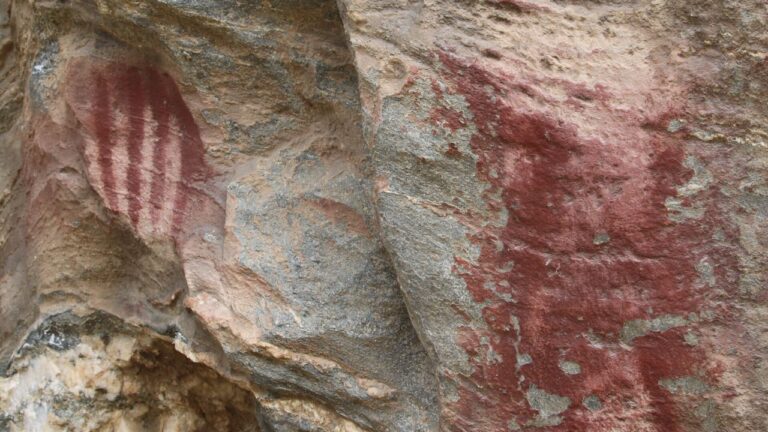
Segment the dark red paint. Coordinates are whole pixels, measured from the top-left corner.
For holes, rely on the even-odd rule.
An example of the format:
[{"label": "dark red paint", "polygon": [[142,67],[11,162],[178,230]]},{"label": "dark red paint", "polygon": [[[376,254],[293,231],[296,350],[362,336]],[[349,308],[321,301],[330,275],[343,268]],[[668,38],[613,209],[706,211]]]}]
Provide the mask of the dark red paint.
[{"label": "dark red paint", "polygon": [[[544,428],[553,431],[603,431],[648,422],[659,432],[682,431],[684,413],[668,391],[659,386],[660,379],[693,376],[712,384],[718,375],[717,368],[707,363],[703,349],[686,345],[683,336],[689,325],[635,338],[629,348],[618,339],[623,325],[632,320],[700,312],[714,290],[700,281],[694,265],[706,256],[715,264],[718,288],[732,290],[733,278],[724,268],[735,268],[734,252],[711,242],[715,229],[728,226],[718,207],[707,206],[703,220],[672,223],[664,202],[693,176],[684,165],[682,141],[659,128],[650,128],[642,116],[627,114],[618,143],[580,137],[577,128],[546,113],[526,110],[509,102],[515,98],[535,98],[537,93],[523,90],[531,87],[441,51],[445,84],[466,99],[477,131],[471,141],[479,175],[490,183],[486,196],[489,207],[509,211],[506,226],[481,230],[470,239],[482,249],[477,264],[458,259],[454,270],[464,278],[475,302],[483,304],[483,318],[488,329],[468,324],[459,336],[477,371],[470,378],[454,377],[460,384],[460,400],[451,407],[448,430],[506,432],[511,419],[523,425],[537,418],[524,397],[531,385],[553,394],[569,397],[572,402],[560,425]],[[460,113],[444,114],[444,107],[433,110],[433,124],[453,130]],[[602,88],[591,92],[574,85],[574,97],[604,102],[610,95]],[[603,411],[592,414],[581,403],[587,395],[596,395],[602,401]],[[582,367],[579,375],[566,375],[559,369],[559,360],[575,361]],[[628,409],[629,400],[642,404],[641,397],[649,398],[646,411]],[[607,243],[595,245],[594,238],[599,232],[611,236]],[[517,364],[517,356],[528,353],[534,362],[526,365]],[[487,361],[489,349],[499,355],[501,362]],[[716,191],[707,191],[696,197],[704,201]],[[519,319],[519,333],[510,317]],[[599,348],[590,336],[602,341]]]},{"label": "dark red paint", "polygon": [[184,193],[177,193],[174,206],[177,210],[174,214],[172,226],[175,235],[182,225],[185,212],[190,200],[190,195],[189,185],[196,181],[204,181],[210,173],[205,164],[203,146],[197,125],[191,113],[174,85],[174,91],[168,93],[168,99],[171,112],[178,122],[181,133],[183,137],[181,159],[181,175],[179,186],[184,189]]},{"label": "dark red paint", "polygon": [[110,107],[110,93],[105,80],[103,76],[96,74],[94,78],[95,86],[94,111],[102,114],[101,121],[95,122],[95,133],[99,146],[97,159],[97,163],[101,169],[101,181],[104,186],[105,194],[105,199],[108,207],[116,208],[117,204],[117,194],[115,188],[115,181],[112,163],[112,150],[114,146],[111,134],[111,126],[113,122]]},{"label": "dark red paint", "polygon": [[[148,66],[136,66],[117,63],[86,63],[80,67],[89,69],[95,85],[78,87],[78,94],[69,96],[74,100],[73,107],[85,113],[85,125],[93,131],[98,153],[95,163],[101,170],[100,178],[107,207],[120,212],[117,196],[127,196],[127,215],[133,227],[138,228],[143,210],[148,206],[149,221],[153,228],[160,223],[160,215],[164,209],[172,209],[171,234],[174,238],[179,233],[190,210],[190,201],[203,202],[198,184],[207,180],[212,175],[204,159],[205,152],[198,128],[174,81],[168,75]],[[125,137],[128,161],[116,161],[114,150],[118,137]],[[180,140],[180,155],[170,154],[168,146],[174,136]],[[179,156],[180,172],[170,172],[170,156]],[[124,181],[118,183],[116,166],[126,164]],[[176,185],[175,193],[172,197],[168,185]],[[141,173],[150,165],[149,173]],[[144,116],[150,114],[151,122]],[[144,184],[144,177],[151,180]]]},{"label": "dark red paint", "polygon": [[129,67],[125,72],[118,83],[119,92],[117,94],[119,100],[125,100],[128,106],[128,153],[129,161],[127,175],[127,188],[129,203],[128,215],[133,225],[138,226],[142,203],[141,196],[142,186],[141,179],[142,148],[144,137],[144,112],[146,91],[143,86],[143,75],[136,67]]},{"label": "dark red paint", "polygon": [[[148,80],[147,84],[150,107],[153,119],[157,124],[155,133],[157,142],[167,142],[169,135],[169,115],[166,89],[174,85],[173,84],[166,75],[160,73],[154,69],[150,69],[148,75]],[[158,173],[152,176],[152,180],[150,188],[150,202],[152,205],[150,211],[151,222],[154,224],[158,223],[159,212],[161,208],[159,204],[164,202],[165,192],[163,177]],[[160,145],[152,146],[152,163],[153,167],[165,167],[166,161],[165,146]]]}]

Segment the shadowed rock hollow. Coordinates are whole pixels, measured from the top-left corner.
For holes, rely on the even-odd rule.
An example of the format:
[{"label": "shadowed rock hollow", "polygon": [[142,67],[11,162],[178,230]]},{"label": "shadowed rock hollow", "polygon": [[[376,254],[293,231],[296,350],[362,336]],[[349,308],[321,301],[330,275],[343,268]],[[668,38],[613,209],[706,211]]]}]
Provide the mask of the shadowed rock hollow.
[{"label": "shadowed rock hollow", "polygon": [[315,0],[0,0],[0,431],[440,431],[745,432],[768,430],[768,309],[766,305],[766,168],[768,159],[768,10],[762,1],[582,1],[514,0],[428,1]]}]

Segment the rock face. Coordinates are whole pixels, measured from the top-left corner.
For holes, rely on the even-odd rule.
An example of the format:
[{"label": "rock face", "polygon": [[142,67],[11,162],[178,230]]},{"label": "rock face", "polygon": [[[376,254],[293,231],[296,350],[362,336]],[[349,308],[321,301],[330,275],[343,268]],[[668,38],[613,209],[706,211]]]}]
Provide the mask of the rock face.
[{"label": "rock face", "polygon": [[0,431],[441,431],[740,432],[768,430],[768,200],[768,8],[763,1],[453,0],[449,1],[295,0],[0,0]]}]

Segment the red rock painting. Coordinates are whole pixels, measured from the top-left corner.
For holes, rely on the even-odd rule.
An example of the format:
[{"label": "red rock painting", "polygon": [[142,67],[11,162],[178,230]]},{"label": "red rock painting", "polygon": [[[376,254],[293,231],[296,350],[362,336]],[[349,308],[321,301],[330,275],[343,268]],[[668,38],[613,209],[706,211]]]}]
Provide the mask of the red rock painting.
[{"label": "red rock painting", "polygon": [[[476,370],[470,378],[453,377],[462,382],[450,430],[499,432],[534,426],[553,431],[614,431],[633,424],[633,431],[681,432],[686,412],[662,382],[686,377],[706,389],[717,382],[718,365],[709,363],[702,348],[685,342],[686,333],[695,328],[714,286],[727,292],[733,285],[733,277],[722,270],[736,267],[732,251],[711,244],[718,229],[726,236],[732,235],[715,206],[705,206],[701,219],[672,221],[666,203],[693,174],[684,164],[683,143],[660,125],[629,112],[617,125],[607,125],[618,139],[614,142],[581,137],[577,128],[558,118],[517,106],[504,96],[514,94],[520,86],[511,78],[442,52],[443,76],[451,91],[464,97],[477,130],[471,141],[479,175],[490,183],[486,198],[491,208],[508,212],[506,226],[481,229],[471,238],[482,250],[477,264],[458,259],[455,268],[482,309],[485,328],[466,324],[460,338]],[[459,128],[461,114],[435,111],[435,123]],[[706,261],[714,270],[711,282],[703,281],[696,265]]]},{"label": "red rock painting", "polygon": [[167,74],[152,67],[78,60],[71,65],[70,72],[74,77],[66,98],[87,133],[85,152],[90,180],[102,197],[107,208],[126,217],[131,226],[142,235],[159,236],[176,236],[181,229],[186,216],[195,210],[190,202],[199,201],[195,184],[205,181],[211,173],[204,160],[204,150],[198,128],[173,79]]}]

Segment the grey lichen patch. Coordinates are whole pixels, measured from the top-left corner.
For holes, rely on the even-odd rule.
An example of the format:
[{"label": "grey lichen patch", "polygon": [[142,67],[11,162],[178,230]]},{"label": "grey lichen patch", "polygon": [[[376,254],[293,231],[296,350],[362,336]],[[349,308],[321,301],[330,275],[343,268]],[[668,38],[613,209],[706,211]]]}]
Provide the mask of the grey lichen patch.
[{"label": "grey lichen patch", "polygon": [[564,360],[560,360],[559,365],[560,369],[567,375],[576,375],[581,373],[581,368],[579,364],[575,362]]},{"label": "grey lichen patch", "polygon": [[45,100],[47,92],[52,89],[54,85],[50,80],[51,75],[57,66],[60,48],[57,40],[51,40],[44,44],[35,57],[31,70],[29,82],[29,87],[31,99],[37,107],[41,107],[45,106]]},{"label": "grey lichen patch", "polygon": [[698,337],[693,333],[689,331],[684,336],[684,340],[687,345],[692,346],[697,346],[699,342]]},{"label": "grey lichen patch", "polygon": [[713,176],[699,160],[692,156],[688,156],[682,164],[693,171],[693,175],[687,183],[677,188],[677,195],[674,197],[668,197],[665,201],[665,206],[669,214],[669,218],[674,222],[683,222],[687,220],[696,220],[701,219],[704,215],[704,208],[695,205],[691,206],[684,205],[684,199],[695,195],[709,188],[713,181]]},{"label": "grey lichen patch", "polygon": [[706,400],[697,406],[694,412],[695,415],[700,421],[701,428],[702,432],[714,432],[722,430],[718,422],[716,410],[717,406],[715,402],[711,400]]},{"label": "grey lichen patch", "polygon": [[696,220],[701,219],[704,215],[704,209],[699,207],[687,207],[683,205],[683,200],[675,197],[668,197],[665,201],[665,206],[669,214],[669,218],[674,222],[679,223],[688,220]]},{"label": "grey lichen patch", "polygon": [[678,195],[685,197],[694,195],[708,188],[713,183],[713,176],[699,160],[693,156],[689,156],[684,160],[683,165],[693,171],[693,175],[689,181],[684,185],[678,188]]},{"label": "grey lichen patch", "polygon": [[503,359],[498,352],[495,351],[490,341],[487,337],[482,337],[480,342],[481,346],[485,347],[485,362],[488,364],[497,364],[502,363]]},{"label": "grey lichen patch", "polygon": [[659,380],[659,385],[671,393],[676,394],[699,395],[706,393],[709,390],[709,386],[698,378],[694,376],[687,376],[683,377],[673,378]]},{"label": "grey lichen patch", "polygon": [[710,287],[714,287],[716,282],[714,267],[710,261],[708,257],[704,257],[696,263],[695,268],[699,276],[700,280]]},{"label": "grey lichen patch", "polygon": [[600,410],[602,407],[602,403],[600,399],[595,395],[587,395],[582,401],[582,405],[590,411],[594,412]]},{"label": "grey lichen patch", "polygon": [[667,131],[671,133],[675,133],[681,130],[686,124],[685,120],[681,119],[674,119],[669,122],[667,129]]},{"label": "grey lichen patch", "polygon": [[757,298],[762,292],[765,288],[762,281],[761,277],[757,275],[751,274],[742,274],[739,278],[739,294],[746,298]]},{"label": "grey lichen patch", "polygon": [[570,398],[549,393],[532,385],[526,393],[526,398],[530,407],[538,412],[538,417],[528,424],[532,426],[553,426],[561,423],[563,419],[559,415],[568,409],[572,402]]},{"label": "grey lichen patch", "polygon": [[715,229],[712,235],[712,239],[716,241],[721,242],[725,241],[727,238],[723,229],[722,228],[719,228]]},{"label": "grey lichen patch", "polygon": [[610,240],[611,239],[610,235],[604,232],[600,232],[595,235],[593,239],[593,244],[596,245],[602,245],[607,244]]},{"label": "grey lichen patch", "polygon": [[523,354],[518,354],[516,360],[517,360],[516,364],[518,369],[519,368],[532,363],[533,361],[530,355],[526,353],[521,353]]},{"label": "grey lichen patch", "polygon": [[621,341],[627,344],[631,344],[633,340],[652,332],[659,333],[666,331],[673,328],[687,325],[690,322],[685,317],[677,315],[663,315],[649,320],[632,320],[625,323],[620,333],[620,337]]}]

